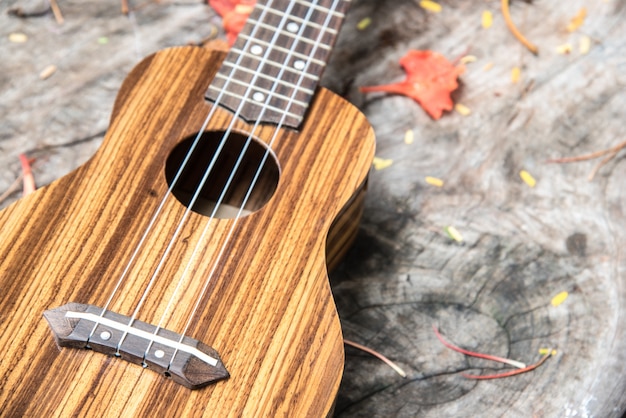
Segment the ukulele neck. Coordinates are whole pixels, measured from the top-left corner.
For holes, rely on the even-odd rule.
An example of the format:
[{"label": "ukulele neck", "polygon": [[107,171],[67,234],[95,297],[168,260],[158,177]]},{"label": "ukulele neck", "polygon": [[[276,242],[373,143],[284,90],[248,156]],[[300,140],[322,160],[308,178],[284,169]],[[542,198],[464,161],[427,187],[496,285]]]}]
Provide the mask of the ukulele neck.
[{"label": "ukulele neck", "polygon": [[300,126],[327,62],[349,4],[350,0],[319,0],[315,1],[295,0],[259,0],[254,7],[247,22],[206,93],[207,99],[234,112],[236,116],[250,122],[271,123],[296,129]]}]

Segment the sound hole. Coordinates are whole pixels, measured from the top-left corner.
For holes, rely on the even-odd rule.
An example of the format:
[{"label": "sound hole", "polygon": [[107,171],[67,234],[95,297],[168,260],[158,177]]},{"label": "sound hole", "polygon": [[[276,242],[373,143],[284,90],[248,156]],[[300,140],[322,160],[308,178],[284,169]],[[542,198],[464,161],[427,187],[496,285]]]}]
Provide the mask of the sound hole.
[{"label": "sound hole", "polygon": [[[173,188],[172,192],[179,201],[194,212],[208,216],[213,215],[219,218],[232,218],[249,215],[264,206],[272,196],[278,184],[280,170],[274,154],[260,141],[253,139],[248,142],[248,135],[231,132],[220,151],[217,151],[226,133],[218,130],[204,133]],[[192,136],[179,143],[172,151],[167,160],[165,171],[167,182],[171,186],[196,137]],[[216,158],[198,197],[191,207],[193,197],[217,153]],[[251,192],[249,191],[256,176],[255,182]]]}]

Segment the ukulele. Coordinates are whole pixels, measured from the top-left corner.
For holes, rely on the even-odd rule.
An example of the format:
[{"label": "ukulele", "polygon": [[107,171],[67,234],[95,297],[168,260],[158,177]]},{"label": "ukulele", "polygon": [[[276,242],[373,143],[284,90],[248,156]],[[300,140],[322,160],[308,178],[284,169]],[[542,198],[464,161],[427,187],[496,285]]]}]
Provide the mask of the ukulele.
[{"label": "ukulele", "polygon": [[330,415],[343,371],[344,352],[340,324],[328,282],[327,263],[334,263],[354,237],[374,145],[373,134],[363,115],[346,101],[317,85],[349,3],[345,0],[259,0],[234,46],[227,52],[197,47],[174,47],[147,57],[132,70],[118,92],[104,144],[85,165],[0,212],[0,327],[0,415],[9,417],[96,416],[264,416],[314,417]]}]

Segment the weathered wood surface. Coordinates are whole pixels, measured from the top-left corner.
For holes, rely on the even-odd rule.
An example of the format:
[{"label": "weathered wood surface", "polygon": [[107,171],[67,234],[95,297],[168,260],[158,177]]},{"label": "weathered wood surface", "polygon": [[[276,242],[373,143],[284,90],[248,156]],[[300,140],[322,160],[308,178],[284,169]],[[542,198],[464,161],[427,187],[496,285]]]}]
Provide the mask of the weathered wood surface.
[{"label": "weathered wood surface", "polygon": [[[372,358],[348,347],[345,374],[336,409],[338,416],[620,417],[626,407],[625,262],[621,247],[625,240],[626,204],[622,183],[626,170],[622,153],[602,169],[592,183],[586,179],[595,162],[562,166],[545,164],[546,158],[581,154],[607,148],[625,139],[626,100],[623,94],[626,47],[626,5],[623,1],[513,2],[512,12],[521,29],[541,47],[538,58],[531,55],[510,36],[499,14],[499,2],[443,2],[444,12],[432,15],[420,9],[416,1],[355,1],[324,82],[362,108],[378,133],[378,156],[395,160],[391,168],[372,172],[364,222],[355,248],[331,278],[345,337],[375,348],[402,365],[410,375],[405,380]],[[211,31],[210,22],[217,23],[209,9],[198,2],[147,4],[127,18],[120,15],[116,4],[60,1],[67,22],[59,27],[49,14],[24,20],[1,15],[0,111],[0,190],[6,190],[19,174],[18,152],[37,157],[35,177],[43,185],[84,162],[97,148],[106,127],[114,96],[124,76],[141,57],[161,47],[200,40]],[[357,86],[395,81],[404,77],[396,62],[410,48],[435,50],[453,58],[469,52],[480,59],[468,65],[455,99],[473,109],[467,118],[453,113],[433,122],[408,98],[358,94]],[[464,379],[458,372],[493,372],[492,362],[469,360],[442,347],[431,330],[434,322],[448,338],[467,348],[502,355],[530,363],[537,361],[539,347],[556,347],[558,354],[535,372],[503,380],[477,382]],[[589,15],[580,31],[570,34],[564,28],[581,7],[586,5]],[[489,31],[479,28],[482,8],[494,11],[495,23]],[[577,53],[577,43],[583,32],[594,40],[588,55]],[[518,179],[521,168],[530,171],[539,181],[532,190]],[[442,230],[452,224],[463,234],[464,243],[452,242]],[[9,44],[7,34],[18,30],[30,36],[26,44]],[[424,175],[442,177],[447,183],[441,190],[424,184]],[[60,68],[49,80],[38,80],[38,73],[50,63]],[[571,292],[569,298],[557,308],[550,305],[551,298],[561,291]],[[512,85],[509,72],[516,66],[522,67],[522,82]],[[556,53],[556,47],[570,41],[575,48],[569,56]],[[415,143],[406,146],[401,139],[408,128],[415,129]],[[355,24],[368,15],[374,19],[369,28],[358,32]],[[110,38],[105,46],[96,42],[101,35]],[[495,64],[489,72],[482,69],[487,62]],[[2,10],[15,3],[3,1]]]}]

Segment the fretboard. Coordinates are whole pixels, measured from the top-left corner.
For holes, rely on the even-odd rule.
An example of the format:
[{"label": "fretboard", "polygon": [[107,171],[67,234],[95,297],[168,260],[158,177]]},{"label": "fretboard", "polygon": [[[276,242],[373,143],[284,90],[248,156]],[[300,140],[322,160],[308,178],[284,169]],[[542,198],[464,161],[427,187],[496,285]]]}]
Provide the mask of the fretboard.
[{"label": "fretboard", "polygon": [[234,112],[236,116],[251,122],[272,123],[297,129],[302,121],[327,62],[349,4],[351,0],[258,0],[247,22],[208,89],[206,95],[207,99]]}]

